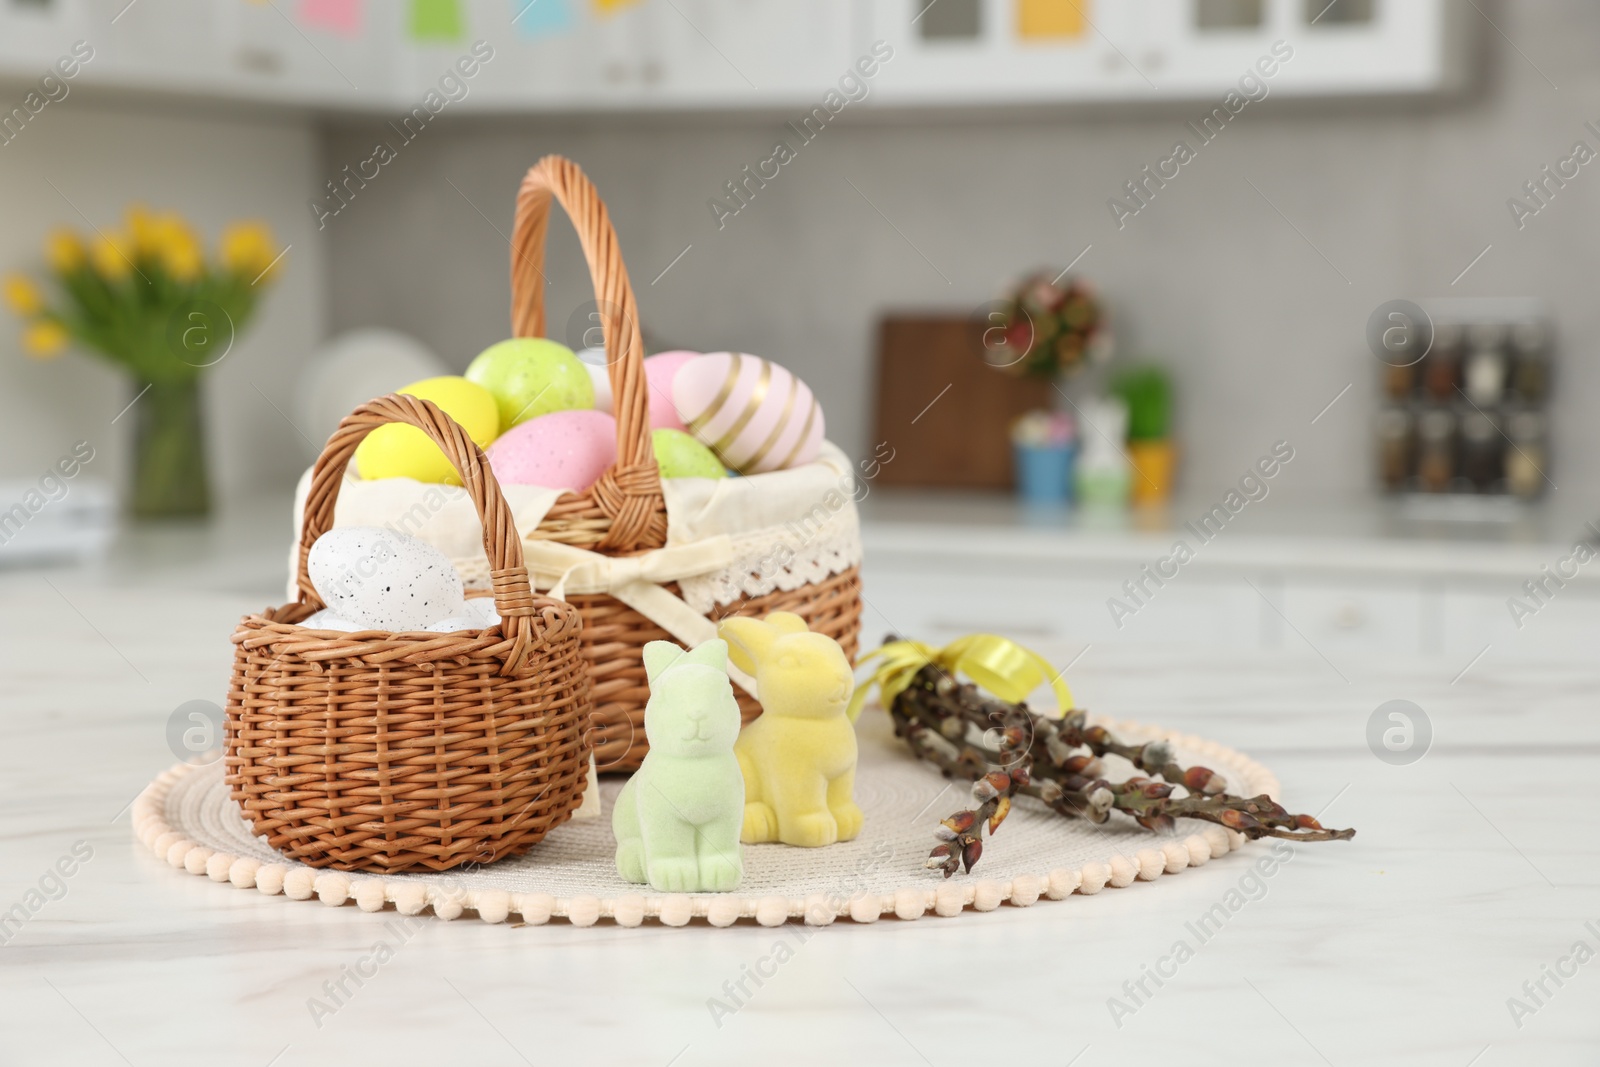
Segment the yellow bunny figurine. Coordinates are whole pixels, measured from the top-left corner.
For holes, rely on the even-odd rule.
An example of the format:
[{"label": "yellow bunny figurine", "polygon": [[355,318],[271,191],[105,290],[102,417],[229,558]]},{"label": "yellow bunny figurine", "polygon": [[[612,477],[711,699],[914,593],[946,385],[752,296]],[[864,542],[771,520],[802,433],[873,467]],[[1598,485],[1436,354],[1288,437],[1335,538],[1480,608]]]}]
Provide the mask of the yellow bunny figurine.
[{"label": "yellow bunny figurine", "polygon": [[803,618],[788,612],[773,612],[762,620],[746,617],[724,619],[717,632],[728,643],[733,664],[755,677],[763,714],[741,732],[734,749],[744,778],[746,795],[741,841],[752,844],[777,841],[796,846],[817,847],[856,838],[864,819],[852,796],[858,749],[852,719],[845,713],[854,687],[852,667],[838,643],[824,635],[810,632]]}]

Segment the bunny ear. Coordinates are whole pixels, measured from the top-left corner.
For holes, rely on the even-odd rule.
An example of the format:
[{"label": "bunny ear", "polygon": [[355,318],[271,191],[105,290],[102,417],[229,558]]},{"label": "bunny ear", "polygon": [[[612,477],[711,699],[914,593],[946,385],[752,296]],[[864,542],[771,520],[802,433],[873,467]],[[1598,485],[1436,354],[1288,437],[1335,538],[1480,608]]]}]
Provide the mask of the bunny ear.
[{"label": "bunny ear", "polygon": [[793,634],[806,633],[809,629],[805,620],[795,613],[783,611],[775,611],[765,616],[764,621],[775,629],[781,634]]},{"label": "bunny ear", "polygon": [[746,674],[755,675],[758,670],[757,665],[765,656],[780,635],[779,631],[769,623],[749,617],[735,616],[721,621],[718,627],[718,635],[726,641],[730,657],[734,665]]},{"label": "bunny ear", "polygon": [[647,682],[653,685],[660,674],[685,655],[684,650],[672,642],[666,641],[652,641],[645,645],[643,651],[643,659],[647,675]]},{"label": "bunny ear", "polygon": [[725,671],[728,660],[728,645],[723,639],[710,639],[684,655],[683,662],[709,666],[719,671]]}]

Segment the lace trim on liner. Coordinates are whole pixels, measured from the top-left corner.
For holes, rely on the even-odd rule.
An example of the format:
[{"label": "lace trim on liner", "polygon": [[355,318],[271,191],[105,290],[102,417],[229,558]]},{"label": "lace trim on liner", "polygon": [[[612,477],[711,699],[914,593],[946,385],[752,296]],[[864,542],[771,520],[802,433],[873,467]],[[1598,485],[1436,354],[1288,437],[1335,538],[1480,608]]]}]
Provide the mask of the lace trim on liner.
[{"label": "lace trim on liner", "polygon": [[[843,508],[818,524],[806,519],[733,538],[734,561],[728,566],[703,575],[679,580],[683,600],[694,611],[706,615],[716,606],[730,603],[744,596],[757,597],[780,590],[788,591],[819,582],[860,564],[862,556],[858,519],[854,508]],[[453,559],[469,592],[489,592],[490,586],[487,561],[481,556],[475,559]]]},{"label": "lace trim on liner", "polygon": [[680,580],[683,601],[700,614],[707,614],[716,606],[730,603],[744,596],[757,597],[780,590],[789,591],[820,582],[859,564],[863,558],[856,511],[852,506],[835,513],[818,525],[804,520],[734,538],[734,563],[704,576]]}]

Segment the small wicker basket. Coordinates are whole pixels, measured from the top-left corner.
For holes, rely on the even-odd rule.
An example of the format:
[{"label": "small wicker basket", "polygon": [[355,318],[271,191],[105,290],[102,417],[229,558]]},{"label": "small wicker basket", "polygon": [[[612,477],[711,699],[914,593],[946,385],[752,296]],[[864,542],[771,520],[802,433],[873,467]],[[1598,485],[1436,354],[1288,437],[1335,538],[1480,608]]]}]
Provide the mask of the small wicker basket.
[{"label": "small wicker basket", "polygon": [[[368,871],[441,870],[523,853],[580,806],[590,757],[583,733],[592,709],[588,667],[580,648],[581,617],[575,607],[532,593],[517,529],[483,454],[458,425],[429,401],[392,394],[363,405],[341,422],[315,466],[300,540],[297,601],[244,618],[233,635],[235,657],[227,708],[225,766],[230,791],[257,833],[282,853],[309,866]],[[332,524],[335,500],[349,459],[368,432],[391,421],[413,424],[437,442],[457,469],[480,517],[500,624],[481,630],[450,633],[324,632],[293,625],[324,606],[308,578],[308,550]]]},{"label": "small wicker basket", "polygon": [[[648,388],[636,301],[606,207],[594,186],[575,163],[560,156],[546,156],[527,172],[519,191],[512,239],[511,274],[513,332],[516,337],[542,337],[545,333],[543,258],[553,197],[572,219],[590,270],[605,344],[617,426],[617,462],[586,492],[561,496],[537,528],[523,533],[530,540],[549,539],[618,557],[660,548],[667,541],[667,514],[650,431]],[[590,739],[601,771],[636,770],[649,748],[642,722],[648,691],[641,650],[649,641],[674,639],[670,633],[630,606],[604,592],[569,596],[584,617],[583,650],[591,665],[595,706]],[[805,618],[811,630],[836,639],[851,659],[856,655],[862,607],[859,568],[853,566],[820,581],[718,605],[711,618],[789,610]],[[737,694],[746,723],[760,714],[759,704],[747,694]],[[677,595],[680,587],[670,582],[666,588]]]}]

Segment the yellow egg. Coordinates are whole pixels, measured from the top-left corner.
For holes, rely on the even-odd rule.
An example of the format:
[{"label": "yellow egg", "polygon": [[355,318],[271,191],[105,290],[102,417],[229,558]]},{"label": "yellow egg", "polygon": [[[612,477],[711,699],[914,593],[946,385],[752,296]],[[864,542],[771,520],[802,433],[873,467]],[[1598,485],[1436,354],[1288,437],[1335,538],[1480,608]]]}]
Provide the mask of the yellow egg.
[{"label": "yellow egg", "polygon": [[[422,482],[462,485],[459,474],[437,445],[419,428],[401,424],[389,424],[378,428],[369,434],[356,449],[355,460],[362,479],[409,477]],[[441,376],[423,380],[401,388],[398,392],[432,401],[466,430],[470,438],[482,448],[488,446],[498,434],[498,408],[494,397],[488,390],[459,376]]]}]

